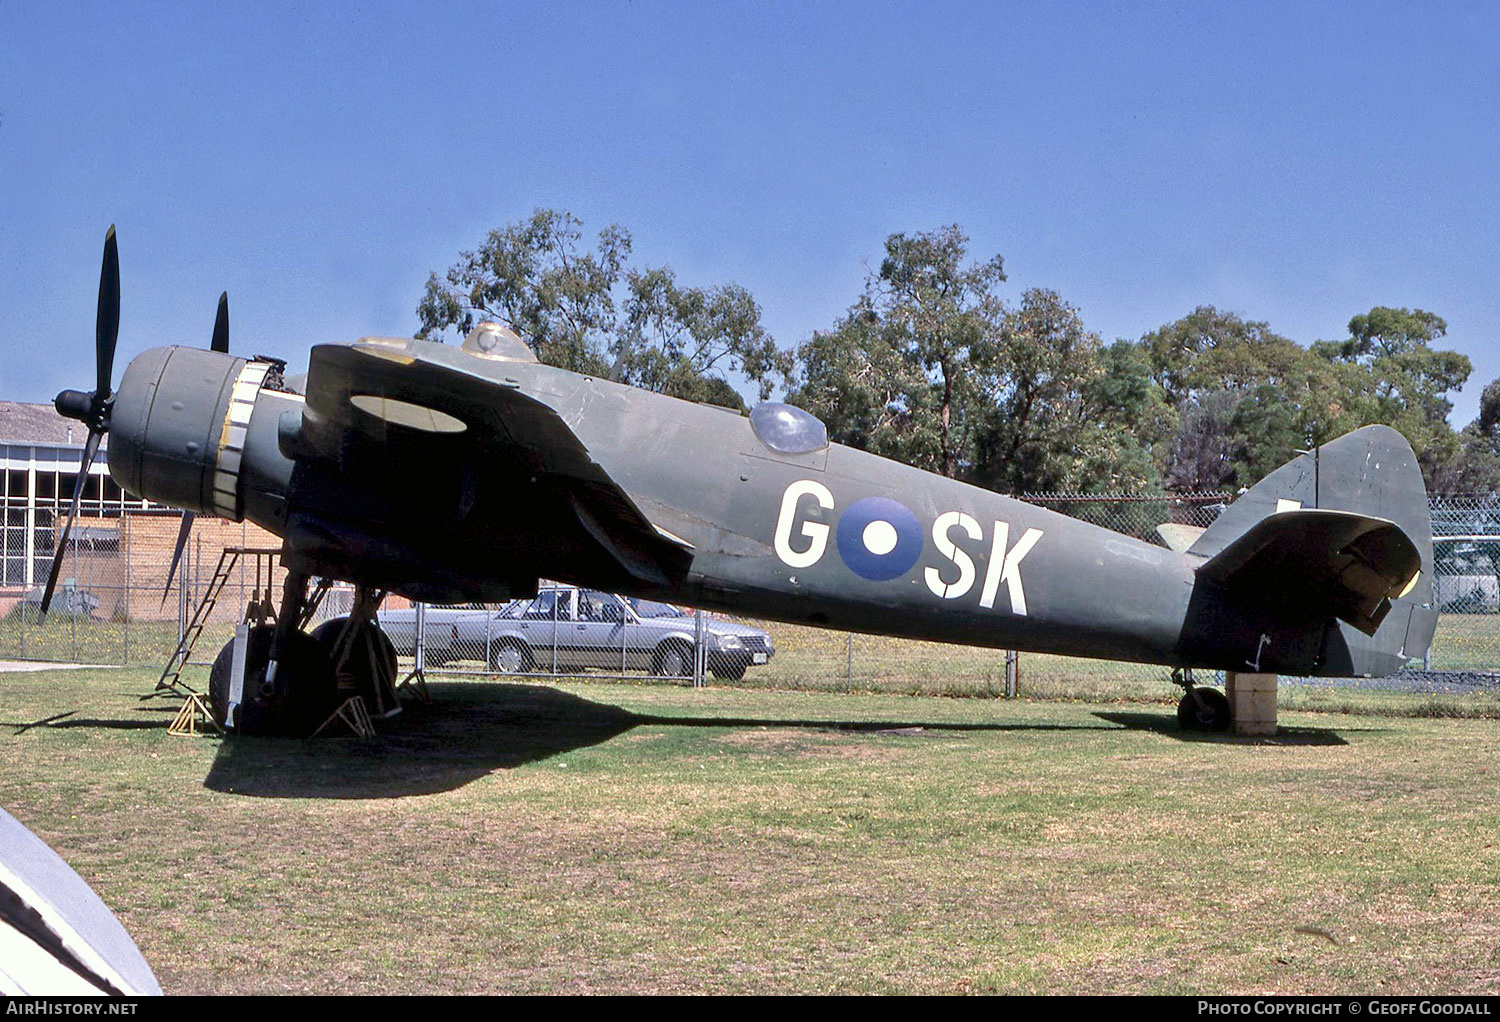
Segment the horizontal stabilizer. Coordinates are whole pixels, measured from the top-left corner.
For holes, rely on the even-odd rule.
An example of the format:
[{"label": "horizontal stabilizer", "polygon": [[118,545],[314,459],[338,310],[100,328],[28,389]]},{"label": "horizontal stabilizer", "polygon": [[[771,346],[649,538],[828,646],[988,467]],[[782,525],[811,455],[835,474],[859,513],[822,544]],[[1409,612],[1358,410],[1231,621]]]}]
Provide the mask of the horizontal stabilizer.
[{"label": "horizontal stabilizer", "polygon": [[1373,635],[1390,608],[1390,600],[1402,595],[1415,583],[1422,566],[1421,554],[1413,541],[1395,522],[1349,512],[1320,509],[1300,509],[1280,512],[1263,518],[1199,568],[1199,578],[1217,585],[1235,597],[1339,618],[1368,635]]}]

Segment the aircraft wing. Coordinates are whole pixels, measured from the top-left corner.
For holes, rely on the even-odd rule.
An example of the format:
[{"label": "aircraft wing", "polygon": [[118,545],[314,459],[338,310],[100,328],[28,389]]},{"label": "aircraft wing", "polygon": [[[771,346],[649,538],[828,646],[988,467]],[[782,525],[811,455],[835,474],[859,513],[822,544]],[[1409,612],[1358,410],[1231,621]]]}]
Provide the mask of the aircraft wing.
[{"label": "aircraft wing", "polygon": [[627,572],[642,581],[663,584],[687,569],[690,545],[654,525],[619,484],[592,458],[582,440],[550,405],[525,393],[515,377],[491,378],[382,341],[313,347],[308,374],[301,440],[327,455],[337,456],[362,447],[376,455],[396,444],[406,449],[427,444],[435,454],[451,441],[467,442],[482,452],[503,453],[534,475],[554,477],[566,486],[570,508],[584,530]]},{"label": "aircraft wing", "polygon": [[1319,509],[1300,509],[1273,514],[1261,520],[1198,569],[1199,577],[1222,586],[1227,591],[1263,602],[1328,612],[1372,636],[1389,610],[1390,600],[1404,594],[1416,581],[1422,558],[1413,541],[1392,521],[1348,512]]}]

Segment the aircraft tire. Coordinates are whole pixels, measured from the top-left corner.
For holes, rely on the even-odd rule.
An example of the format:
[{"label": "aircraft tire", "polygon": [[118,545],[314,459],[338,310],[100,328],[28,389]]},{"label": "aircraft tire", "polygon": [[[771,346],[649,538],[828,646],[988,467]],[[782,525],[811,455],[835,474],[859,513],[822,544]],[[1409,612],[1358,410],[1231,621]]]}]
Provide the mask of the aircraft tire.
[{"label": "aircraft tire", "polygon": [[[300,631],[292,632],[278,670],[290,683],[282,699],[269,699],[261,694],[260,687],[266,676],[274,625],[262,625],[250,630],[246,659],[246,672],[237,732],[246,735],[307,737],[337,708],[337,688],[331,663],[320,645],[311,635]],[[223,725],[227,711],[234,643],[232,639],[221,649],[210,672],[209,695],[216,722]]]},{"label": "aircraft tire", "polygon": [[[334,660],[334,647],[349,618],[342,616],[325,622],[309,633],[330,660],[342,698],[358,693],[370,708],[379,705],[376,689],[382,681],[372,676],[368,656],[356,655],[348,659],[342,670]],[[384,672],[384,685],[394,688],[397,670],[396,652],[393,641],[376,625],[372,626],[381,651],[381,662],[378,668]]]},{"label": "aircraft tire", "polygon": [[1221,692],[1214,688],[1199,687],[1195,691],[1205,704],[1201,709],[1193,692],[1185,693],[1178,705],[1177,714],[1180,728],[1185,731],[1222,732],[1228,730],[1232,722],[1232,711],[1227,697]]}]

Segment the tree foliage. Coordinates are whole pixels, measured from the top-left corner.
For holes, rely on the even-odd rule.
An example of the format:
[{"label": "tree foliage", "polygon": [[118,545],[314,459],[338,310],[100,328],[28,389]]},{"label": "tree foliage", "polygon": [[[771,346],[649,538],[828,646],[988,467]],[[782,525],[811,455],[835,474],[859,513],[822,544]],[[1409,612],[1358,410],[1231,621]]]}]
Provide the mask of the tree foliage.
[{"label": "tree foliage", "polygon": [[830,331],[817,333],[797,352],[801,376],[789,399],[825,419],[833,439],[957,478],[1010,490],[1132,488],[1149,482],[1150,459],[1120,425],[1152,400],[1144,377],[1129,381],[1110,376],[1111,358],[1137,368],[1126,351],[1107,356],[1098,336],[1085,330],[1077,311],[1052,290],[1027,290],[1018,306],[1008,307],[998,289],[1005,280],[1002,257],[967,263],[968,240],[956,225],[929,232],[889,236],[880,269],[867,278],[863,294]]},{"label": "tree foliage", "polygon": [[495,320],[513,329],[530,344],[541,361],[579,372],[609,377],[669,395],[743,408],[745,403],[724,374],[738,372],[757,387],[763,399],[790,370],[790,361],[760,324],[760,309],[749,292],[734,283],[706,288],[681,285],[669,268],[631,267],[632,238],[625,228],[613,224],[600,231],[594,250],[583,248],[582,222],[568,212],[540,208],[527,220],[495,229],[478,249],[464,253],[442,277],[431,273],[418,309],[419,337],[440,339],[450,326],[465,334],[481,319]]},{"label": "tree foliage", "polygon": [[817,334],[800,350],[801,382],[789,398],[826,420],[832,438],[952,477],[963,475],[971,465],[975,430],[994,394],[1001,304],[996,290],[1005,279],[1001,257],[965,267],[967,239],[956,225],[928,233],[890,235],[879,271],[868,276],[863,294],[830,332]]},{"label": "tree foliage", "polygon": [[1482,392],[1478,417],[1457,435],[1458,450],[1449,460],[1438,465],[1429,482],[1429,489],[1434,492],[1458,494],[1500,493],[1500,378],[1491,382]]},{"label": "tree foliage", "polygon": [[680,286],[669,268],[628,272],[624,322],[610,342],[612,378],[654,391],[688,399],[743,407],[743,401],[721,375],[725,368],[736,371],[757,384],[762,401],[770,395],[774,379],[786,377],[790,361],[760,324],[760,309],[748,291],[734,283],[707,289]]},{"label": "tree foliage", "polygon": [[1272,331],[1268,324],[1202,305],[1188,315],[1142,336],[1138,346],[1149,365],[1152,382],[1159,387],[1164,413],[1141,428],[1170,489],[1214,489],[1248,485],[1288,459],[1291,450],[1327,440],[1359,424],[1341,399],[1338,371],[1308,349]]},{"label": "tree foliage", "polygon": [[974,479],[981,484],[1007,491],[1127,491],[1139,489],[1154,478],[1141,447],[1128,430],[1142,413],[1146,396],[1139,386],[1132,392],[1131,366],[1118,363],[1118,352],[1108,357],[1097,334],[1087,331],[1077,310],[1050,289],[1030,289],[1023,293],[1019,306],[1007,310],[1002,318],[999,365],[1003,368],[1002,383],[987,412],[979,439]]},{"label": "tree foliage", "polygon": [[1471,369],[1467,356],[1433,347],[1447,332],[1443,319],[1426,311],[1377,307],[1350,320],[1348,339],[1302,345],[1272,332],[1267,324],[1204,306],[1143,336],[1137,344],[1168,413],[1139,427],[1170,489],[1211,489],[1249,485],[1288,459],[1294,451],[1329,440],[1363,424],[1382,423],[1400,430],[1414,447],[1430,488],[1461,479],[1476,486],[1489,470],[1479,434],[1456,434],[1446,421],[1452,407],[1448,395],[1464,383]]},{"label": "tree foliage", "polygon": [[1352,412],[1362,421],[1384,423],[1401,431],[1416,451],[1429,486],[1435,486],[1446,465],[1458,457],[1462,443],[1447,421],[1453,406],[1447,395],[1461,387],[1473,370],[1469,358],[1459,353],[1435,348],[1433,344],[1446,335],[1446,323],[1434,313],[1377,306],[1368,313],[1351,318],[1348,340],[1315,342],[1312,350],[1341,369],[1341,382]]}]

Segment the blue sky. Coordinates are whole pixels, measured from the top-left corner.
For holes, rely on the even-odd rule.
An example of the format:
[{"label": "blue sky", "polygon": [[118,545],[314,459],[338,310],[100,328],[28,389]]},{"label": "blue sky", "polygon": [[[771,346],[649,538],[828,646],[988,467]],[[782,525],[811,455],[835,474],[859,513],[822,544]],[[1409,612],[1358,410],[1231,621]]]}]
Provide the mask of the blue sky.
[{"label": "blue sky", "polygon": [[765,323],[783,346],[795,345],[848,309],[889,233],[962,224],[978,258],[1004,254],[1011,298],[1032,285],[1057,289],[1106,340],[1137,336],[1204,303],[1232,310],[1303,342],[1345,336],[1348,318],[1377,304],[1427,308],[1448,320],[1447,345],[1471,356],[1476,367],[1452,421],[1472,419],[1482,385],[1500,375],[1500,57],[1500,4],[1274,3],[454,3],[0,3],[0,398],[47,401],[62,386],[89,387],[98,260],[105,227],[119,224],[124,300],[117,378],[128,356],[157,343],[207,344],[219,291],[231,293],[233,351],[279,355],[301,366],[308,345],[374,333],[411,334],[423,282],[497,227],[545,206],[572,210],[592,233],[613,220],[633,232],[638,262],[669,265],[689,284],[741,283],[759,299]]}]

